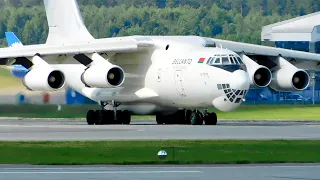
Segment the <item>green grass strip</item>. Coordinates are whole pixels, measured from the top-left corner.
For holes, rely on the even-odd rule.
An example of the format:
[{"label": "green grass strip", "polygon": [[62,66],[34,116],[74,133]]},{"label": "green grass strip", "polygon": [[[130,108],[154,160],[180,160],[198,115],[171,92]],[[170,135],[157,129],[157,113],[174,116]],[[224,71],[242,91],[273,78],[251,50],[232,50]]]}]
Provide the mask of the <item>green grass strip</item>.
[{"label": "green grass strip", "polygon": [[[0,142],[0,164],[24,164],[47,165],[79,165],[102,164],[233,164],[256,163],[313,163],[320,162],[320,141],[282,141],[277,141],[139,141],[127,141],[115,142],[111,141],[105,142]],[[166,160],[160,160],[157,156],[157,152],[163,148],[167,151],[168,155]],[[173,148],[175,152],[173,156]]]}]

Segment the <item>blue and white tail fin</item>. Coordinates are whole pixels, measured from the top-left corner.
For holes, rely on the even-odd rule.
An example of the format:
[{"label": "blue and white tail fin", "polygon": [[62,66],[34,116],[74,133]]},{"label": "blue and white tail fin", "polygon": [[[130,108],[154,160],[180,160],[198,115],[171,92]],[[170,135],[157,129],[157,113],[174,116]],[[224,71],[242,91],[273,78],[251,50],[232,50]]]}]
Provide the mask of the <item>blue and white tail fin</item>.
[{"label": "blue and white tail fin", "polygon": [[44,2],[49,30],[48,36],[46,44],[66,44],[71,43],[86,42],[94,39],[87,29],[84,23],[78,4],[77,0],[44,0]]},{"label": "blue and white tail fin", "polygon": [[9,47],[20,47],[24,45],[22,43],[13,32],[5,32],[6,39]]},{"label": "blue and white tail fin", "polygon": [[[13,66],[8,66],[7,69],[9,69],[14,77],[19,78],[23,78],[29,70],[24,67],[21,65],[11,65]],[[18,47],[24,46],[23,45],[22,43],[13,32],[6,32],[5,34],[8,46],[13,48]]]}]

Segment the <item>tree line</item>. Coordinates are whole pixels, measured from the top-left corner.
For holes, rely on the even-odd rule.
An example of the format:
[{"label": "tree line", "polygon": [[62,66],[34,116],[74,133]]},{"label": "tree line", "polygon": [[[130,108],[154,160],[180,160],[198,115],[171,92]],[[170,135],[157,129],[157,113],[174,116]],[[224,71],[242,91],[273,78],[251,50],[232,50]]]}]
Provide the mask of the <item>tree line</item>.
[{"label": "tree line", "polygon": [[[261,32],[262,26],[303,15],[312,13],[320,10],[320,0],[214,0],[78,0],[81,8],[81,13],[88,28],[94,37],[98,38],[133,35],[195,35],[218,38],[250,43],[261,44]],[[0,0],[0,46],[6,46],[5,31],[14,31],[24,44],[31,44],[44,43],[46,39],[48,31],[47,22],[43,4],[43,0]]]}]

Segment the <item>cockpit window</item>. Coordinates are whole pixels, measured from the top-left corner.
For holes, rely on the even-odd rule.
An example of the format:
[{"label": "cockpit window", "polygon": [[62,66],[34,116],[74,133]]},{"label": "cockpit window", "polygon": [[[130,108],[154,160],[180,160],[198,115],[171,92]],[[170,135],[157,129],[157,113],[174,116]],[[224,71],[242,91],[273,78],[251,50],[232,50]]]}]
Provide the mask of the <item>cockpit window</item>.
[{"label": "cockpit window", "polygon": [[223,65],[227,65],[231,63],[230,62],[228,58],[229,57],[222,57],[222,63]]},{"label": "cockpit window", "polygon": [[221,64],[221,60],[220,57],[218,57],[216,58],[214,63],[217,64]]},{"label": "cockpit window", "polygon": [[[208,65],[213,66],[221,67],[225,66],[226,69],[229,64],[230,66],[230,68],[235,68],[239,66],[241,66],[242,68],[243,64],[241,58],[236,54],[216,54],[213,56],[208,58],[207,63]],[[236,67],[231,67],[231,66],[235,66]]]},{"label": "cockpit window", "polygon": [[244,64],[243,63],[240,57],[237,57],[238,60],[240,64]]},{"label": "cockpit window", "polygon": [[237,59],[236,57],[233,57],[235,62],[238,64],[240,64],[240,63]]},{"label": "cockpit window", "polygon": [[213,64],[215,61],[215,57],[211,59],[210,64]]},{"label": "cockpit window", "polygon": [[229,57],[230,59],[231,64],[236,64],[236,63],[233,58],[232,56]]},{"label": "cockpit window", "polygon": [[206,63],[210,65],[211,63],[209,62],[213,59],[212,58],[211,56],[207,61],[208,62]]}]

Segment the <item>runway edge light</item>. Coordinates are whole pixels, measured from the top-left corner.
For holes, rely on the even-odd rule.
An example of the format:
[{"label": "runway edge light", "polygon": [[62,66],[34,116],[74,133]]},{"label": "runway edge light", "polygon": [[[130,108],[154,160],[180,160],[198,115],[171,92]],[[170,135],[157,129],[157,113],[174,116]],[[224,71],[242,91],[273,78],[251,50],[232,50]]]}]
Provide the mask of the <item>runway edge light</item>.
[{"label": "runway edge light", "polygon": [[163,160],[166,159],[167,156],[167,152],[164,150],[160,150],[162,151],[159,151],[157,155],[158,155],[159,159]]}]

